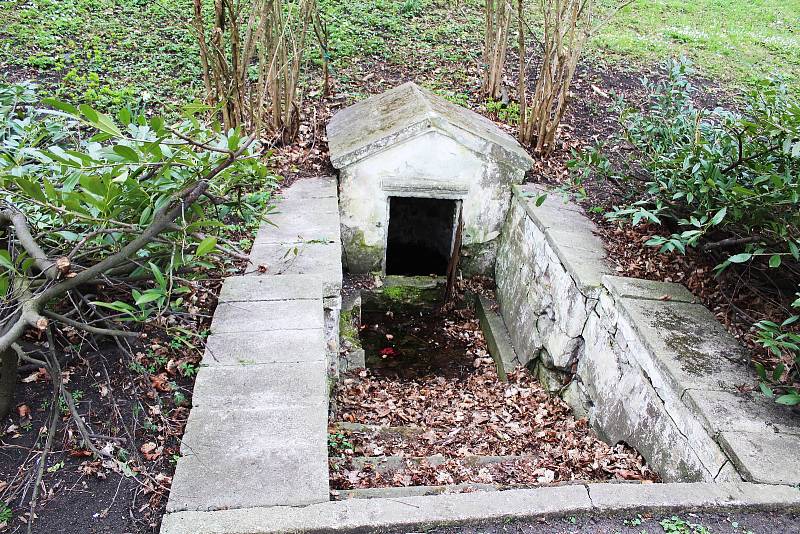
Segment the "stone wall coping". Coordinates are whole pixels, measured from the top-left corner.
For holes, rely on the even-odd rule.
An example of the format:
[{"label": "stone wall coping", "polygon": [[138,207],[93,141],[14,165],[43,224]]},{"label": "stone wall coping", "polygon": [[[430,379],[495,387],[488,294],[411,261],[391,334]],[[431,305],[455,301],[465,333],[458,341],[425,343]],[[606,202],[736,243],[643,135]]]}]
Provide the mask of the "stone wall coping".
[{"label": "stone wall coping", "polygon": [[[597,228],[575,203],[563,200],[562,195],[536,183],[513,186],[514,201],[524,209],[524,213],[545,236],[550,252],[539,252],[540,256],[561,264],[587,299],[605,303],[599,313],[606,314],[601,323],[615,343],[621,343],[630,354],[627,359],[638,367],[655,395],[672,424],[690,445],[699,439],[707,444],[707,450],[699,457],[705,469],[717,480],[727,479],[732,465],[747,482],[774,484],[800,484],[800,416],[791,409],[741,392],[755,383],[755,374],[747,364],[749,353],[689,290],[680,284],[621,277],[610,272],[601,240],[596,236]],[[604,357],[587,351],[580,358]],[[548,286],[538,290],[546,292],[554,290]],[[527,313],[523,309],[512,313]]]},{"label": "stone wall coping", "polygon": [[[595,224],[584,215],[582,209],[573,202],[564,201],[562,193],[549,190],[538,184],[512,185],[513,199],[520,203],[528,216],[545,235],[548,243],[584,295],[592,296],[602,284],[602,277],[613,272],[606,259],[607,255],[602,241],[596,234],[598,230]],[[539,206],[535,205],[541,194],[547,196]]]},{"label": "stone wall coping", "polygon": [[620,513],[673,513],[737,509],[751,511],[766,511],[777,510],[789,512],[800,510],[800,490],[790,487],[741,483],[727,484],[699,483],[649,484],[627,484],[597,483],[542,487],[529,489],[393,498],[355,499],[328,502],[301,507],[282,506],[201,512],[184,512],[168,514],[162,523],[161,534],[249,534],[308,533],[369,533],[395,529],[415,530],[444,525],[475,525],[512,520],[524,521],[584,514],[592,515]]},{"label": "stone wall coping", "polygon": [[387,148],[434,129],[450,137],[479,154],[491,152],[493,156],[518,169],[525,170],[532,168],[533,159],[517,141],[488,119],[466,108],[457,105],[412,82],[407,82],[378,95],[374,95],[337,112],[328,123],[327,132],[332,164],[339,170]]}]

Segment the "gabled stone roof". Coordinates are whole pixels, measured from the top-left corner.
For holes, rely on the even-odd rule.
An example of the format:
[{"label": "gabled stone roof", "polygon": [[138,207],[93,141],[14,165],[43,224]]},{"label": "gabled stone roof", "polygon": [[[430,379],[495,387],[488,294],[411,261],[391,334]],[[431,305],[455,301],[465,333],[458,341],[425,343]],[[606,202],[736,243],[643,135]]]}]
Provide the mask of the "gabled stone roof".
[{"label": "gabled stone roof", "polygon": [[477,152],[524,170],[531,168],[533,160],[514,138],[501,130],[490,120],[468,109],[458,106],[411,82],[408,82],[383,93],[366,99],[336,113],[327,126],[328,141],[332,163],[337,168],[342,168],[372,155],[388,147],[431,130],[436,130]]}]

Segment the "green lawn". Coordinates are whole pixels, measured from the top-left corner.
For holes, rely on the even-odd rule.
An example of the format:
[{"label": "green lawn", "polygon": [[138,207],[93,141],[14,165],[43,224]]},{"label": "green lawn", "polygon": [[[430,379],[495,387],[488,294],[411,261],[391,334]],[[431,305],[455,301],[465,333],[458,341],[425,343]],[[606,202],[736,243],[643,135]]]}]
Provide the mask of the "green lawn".
[{"label": "green lawn", "polygon": [[602,30],[592,43],[596,55],[619,60],[632,56],[645,61],[655,61],[672,56],[685,55],[693,59],[701,73],[728,83],[745,84],[757,78],[779,73],[795,83],[800,82],[800,0],[637,0]]},{"label": "green lawn", "polygon": [[[0,3],[0,77],[15,80],[35,77],[62,98],[112,109],[126,103],[146,103],[154,107],[179,105],[200,95],[197,47],[187,24],[191,14],[191,0],[13,0]],[[700,73],[720,80],[725,85],[742,85],[758,77],[780,72],[794,82],[800,81],[800,0],[638,0],[598,33],[587,56],[624,69],[683,54],[693,58]],[[481,0],[462,0],[458,9],[451,9],[449,0],[320,0],[331,34],[333,73],[340,80],[339,88],[357,98],[358,84],[349,83],[364,78],[376,61],[387,62],[397,70],[419,76],[426,84],[461,102],[479,77],[477,68],[482,44]]]}]

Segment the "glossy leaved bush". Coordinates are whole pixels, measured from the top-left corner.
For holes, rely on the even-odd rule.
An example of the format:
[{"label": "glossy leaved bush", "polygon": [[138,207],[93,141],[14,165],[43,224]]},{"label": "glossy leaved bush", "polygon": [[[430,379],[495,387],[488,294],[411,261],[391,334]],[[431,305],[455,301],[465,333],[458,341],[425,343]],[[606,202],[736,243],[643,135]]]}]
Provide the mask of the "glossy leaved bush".
[{"label": "glossy leaved bush", "polygon": [[[738,110],[706,109],[695,105],[691,81],[692,67],[686,60],[668,62],[663,81],[643,80],[647,94],[644,107],[632,107],[623,100],[617,101],[624,155],[609,159],[601,146],[582,152],[571,164],[578,188],[588,176],[600,177],[623,192],[628,201],[606,213],[607,218],[637,224],[645,222],[666,227],[669,231],[652,237],[646,244],[665,252],[685,253],[690,246],[719,257],[718,273],[735,264],[755,268],[788,282],[797,281],[800,270],[800,101],[780,79],[764,80],[744,95]],[[800,337],[797,333],[798,315],[791,314],[780,324],[768,321],[757,322],[757,341],[784,361],[770,373],[758,366],[764,393],[783,404],[800,405],[798,390],[784,385],[800,381]]]},{"label": "glossy leaved bush", "polygon": [[[76,106],[53,100],[39,100],[34,86],[26,84],[0,86],[0,209],[21,212],[47,259],[60,259],[60,268],[74,275],[111,256],[144,233],[159,212],[203,181],[208,187],[179,216],[122,264],[107,274],[133,279],[146,278],[153,282],[152,287],[132,287],[130,299],[106,301],[98,297],[96,304],[113,310],[124,320],[142,320],[173,303],[180,305],[181,284],[174,281],[176,273],[190,277],[197,268],[224,265],[237,245],[224,245],[224,237],[241,225],[256,224],[277,180],[264,164],[260,146],[237,130],[225,131],[205,126],[199,116],[207,110],[198,104],[185,107],[182,120],[170,125],[163,118],[137,115],[125,107],[113,118],[84,105]],[[33,263],[30,252],[17,243],[18,232],[5,232],[0,237],[0,290],[4,303],[3,316],[17,307],[22,286],[13,282],[22,278],[33,282],[34,294],[47,276]]]}]

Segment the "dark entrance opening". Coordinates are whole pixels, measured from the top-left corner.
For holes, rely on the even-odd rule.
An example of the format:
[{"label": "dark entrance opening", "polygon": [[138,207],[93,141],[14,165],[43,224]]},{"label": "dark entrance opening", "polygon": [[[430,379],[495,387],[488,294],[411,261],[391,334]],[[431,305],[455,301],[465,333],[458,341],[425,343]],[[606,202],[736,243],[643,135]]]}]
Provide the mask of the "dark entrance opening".
[{"label": "dark entrance opening", "polygon": [[457,206],[457,201],[437,199],[401,197],[390,197],[390,206],[386,264],[386,273],[390,275],[445,275],[451,255]]}]

